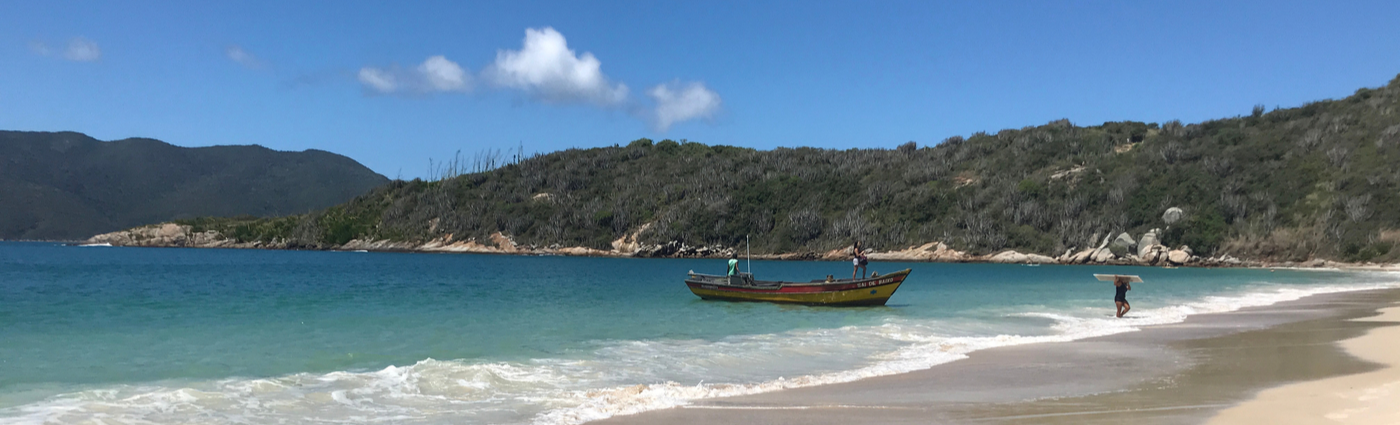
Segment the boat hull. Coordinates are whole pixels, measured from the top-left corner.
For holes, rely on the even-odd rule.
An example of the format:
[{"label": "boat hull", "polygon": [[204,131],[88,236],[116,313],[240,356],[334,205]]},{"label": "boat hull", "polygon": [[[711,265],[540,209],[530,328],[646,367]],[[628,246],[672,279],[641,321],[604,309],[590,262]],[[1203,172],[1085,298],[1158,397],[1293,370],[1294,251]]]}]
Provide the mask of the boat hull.
[{"label": "boat hull", "polygon": [[717,284],[713,282],[694,280],[687,280],[687,285],[693,293],[703,299],[712,300],[783,303],[811,305],[842,306],[883,306],[907,277],[909,269],[874,278],[852,281],[840,281],[832,283],[785,283],[776,287],[763,287]]}]

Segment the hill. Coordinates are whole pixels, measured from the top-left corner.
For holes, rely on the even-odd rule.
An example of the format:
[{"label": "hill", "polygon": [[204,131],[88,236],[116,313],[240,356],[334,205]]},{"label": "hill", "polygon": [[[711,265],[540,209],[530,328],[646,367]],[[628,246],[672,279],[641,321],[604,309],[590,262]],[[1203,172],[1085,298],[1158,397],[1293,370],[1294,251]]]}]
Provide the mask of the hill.
[{"label": "hill", "polygon": [[1320,258],[1353,261],[1396,260],[1400,227],[1400,79],[1383,87],[1358,90],[1349,97],[1270,111],[1256,106],[1251,114],[1192,124],[1124,122],[1079,127],[1064,119],[1043,125],[949,138],[934,146],[919,147],[913,141],[892,150],[783,148],[767,151],[687,142],[638,140],[623,146],[569,150],[540,155],[487,171],[431,181],[396,181],[346,203],[310,214],[266,220],[203,219],[180,222],[194,230],[243,244],[322,248],[389,240],[396,246],[459,244],[494,245],[504,249],[576,246],[623,254],[672,255],[681,246],[739,247],[750,234],[755,253],[822,253],[863,239],[873,249],[891,251],[935,241],[974,254],[991,254],[1008,249],[1060,256],[1061,262],[1113,257],[1140,260],[1152,246],[1176,247],[1187,256],[1231,256],[1273,261],[1299,261]]},{"label": "hill", "polygon": [[91,235],[149,223],[204,216],[276,216],[306,213],[342,203],[389,181],[345,156],[322,151],[280,152],[257,146],[178,147],[157,140],[136,138],[105,142],[74,132],[28,132],[0,131],[0,200],[0,239],[38,239],[65,240],[84,239]]}]

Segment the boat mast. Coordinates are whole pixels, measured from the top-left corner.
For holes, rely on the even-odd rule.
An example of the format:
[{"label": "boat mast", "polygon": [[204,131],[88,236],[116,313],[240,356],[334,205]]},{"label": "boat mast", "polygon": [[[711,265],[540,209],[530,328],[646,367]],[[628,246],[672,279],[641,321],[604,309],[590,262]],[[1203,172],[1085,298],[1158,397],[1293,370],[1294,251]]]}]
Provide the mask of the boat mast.
[{"label": "boat mast", "polygon": [[752,276],[751,265],[750,247],[749,240],[749,235],[746,234],[746,268],[748,269],[748,273]]}]

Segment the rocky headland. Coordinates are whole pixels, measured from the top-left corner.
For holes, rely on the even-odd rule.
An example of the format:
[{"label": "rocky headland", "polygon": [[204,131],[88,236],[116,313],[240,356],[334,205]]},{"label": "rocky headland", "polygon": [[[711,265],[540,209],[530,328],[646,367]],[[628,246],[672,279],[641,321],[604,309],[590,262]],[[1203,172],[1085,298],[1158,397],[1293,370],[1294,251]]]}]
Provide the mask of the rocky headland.
[{"label": "rocky headland", "polygon": [[[1400,263],[1400,154],[1400,77],[1381,87],[1360,89],[1344,98],[1195,123],[1118,121],[1086,126],[1059,119],[1042,125],[954,136],[937,143],[906,142],[892,149],[748,148],[687,141],[638,139],[624,144],[544,153],[467,173],[456,169],[432,173],[431,179],[393,180],[338,205],[291,215],[272,211],[254,215],[184,214],[182,219],[145,218],[140,223],[170,222],[96,236],[92,242],[124,246],[169,246],[688,258],[724,257],[751,246],[758,259],[847,260],[849,242],[863,241],[876,261],[995,262],[1013,264],[1101,264],[1175,267],[1329,266]],[[98,191],[128,199],[126,192]]]},{"label": "rocky headland", "polygon": [[[662,244],[637,242],[639,231],[613,241],[611,249],[551,245],[543,246],[517,244],[510,236],[497,232],[487,240],[454,240],[451,235],[425,242],[355,239],[344,244],[308,246],[282,240],[267,242],[238,242],[212,230],[197,232],[189,225],[163,223],[93,236],[84,243],[129,247],[166,247],[256,249],[308,249],[312,250],[540,255],[652,258],[725,258],[735,253],[743,255],[742,248],[718,246],[693,246],[674,241]],[[875,261],[1024,264],[1079,264],[1190,267],[1389,267],[1384,264],[1357,264],[1318,259],[1302,262],[1272,262],[1237,258],[1227,254],[1211,257],[1196,256],[1189,246],[1169,247],[1159,242],[1160,229],[1154,229],[1135,239],[1128,233],[1105,236],[1097,246],[1068,250],[1057,257],[1007,250],[991,254],[977,255],[953,249],[941,242],[931,242],[898,250],[869,250],[868,257]],[[851,259],[849,247],[819,252],[753,254],[751,258],[773,260],[818,260],[841,261]]]}]

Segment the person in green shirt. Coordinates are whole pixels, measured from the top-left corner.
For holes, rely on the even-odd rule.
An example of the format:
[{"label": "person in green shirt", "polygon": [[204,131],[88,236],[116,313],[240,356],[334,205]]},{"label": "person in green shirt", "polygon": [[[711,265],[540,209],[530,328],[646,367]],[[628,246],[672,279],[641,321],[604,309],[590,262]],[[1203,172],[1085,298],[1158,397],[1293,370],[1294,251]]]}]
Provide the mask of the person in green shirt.
[{"label": "person in green shirt", "polygon": [[732,276],[736,276],[739,274],[738,267],[737,253],[732,253],[730,258],[728,262],[728,271],[727,275]]}]

